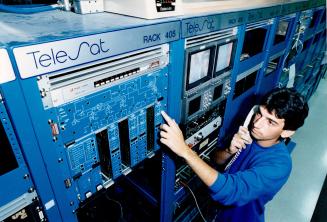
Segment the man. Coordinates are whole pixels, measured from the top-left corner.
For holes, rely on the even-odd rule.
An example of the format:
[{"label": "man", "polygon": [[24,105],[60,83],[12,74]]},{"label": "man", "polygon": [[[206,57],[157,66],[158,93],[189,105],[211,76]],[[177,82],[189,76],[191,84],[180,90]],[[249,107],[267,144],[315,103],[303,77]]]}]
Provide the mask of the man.
[{"label": "man", "polygon": [[161,125],[160,141],[179,156],[185,159],[187,163],[204,183],[210,188],[212,198],[224,206],[216,217],[216,221],[229,222],[249,222],[264,221],[264,206],[281,188],[286,183],[291,171],[291,158],[283,140],[294,134],[296,129],[302,126],[308,114],[308,106],[299,93],[292,89],[277,89],[264,97],[253,117],[249,129],[241,126],[238,131],[234,136],[228,148],[217,152],[216,159],[217,163],[225,165],[238,150],[242,150],[235,162],[224,173],[220,173],[206,163],[193,151],[185,144],[183,135],[176,122],[163,112],[162,114],[167,124]]}]

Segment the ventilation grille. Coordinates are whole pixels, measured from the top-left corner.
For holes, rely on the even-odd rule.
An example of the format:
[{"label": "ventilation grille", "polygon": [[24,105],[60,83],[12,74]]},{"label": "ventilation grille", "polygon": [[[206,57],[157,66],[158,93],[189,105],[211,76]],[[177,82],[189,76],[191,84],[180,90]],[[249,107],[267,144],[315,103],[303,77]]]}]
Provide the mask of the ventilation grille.
[{"label": "ventilation grille", "polygon": [[219,31],[202,35],[193,37],[186,39],[186,43],[185,48],[188,48],[200,45],[211,42],[219,40],[228,38],[236,35],[237,33],[237,29],[235,26],[235,28],[224,30]]},{"label": "ventilation grille", "polygon": [[74,69],[67,71],[64,73],[59,73],[48,76],[51,89],[55,89],[81,81],[100,76],[105,75],[107,79],[118,74],[116,73],[125,72],[130,74],[128,75],[139,73],[137,72],[129,72],[131,68],[131,70],[135,70],[138,64],[143,64],[147,62],[156,61],[161,57],[166,54],[168,54],[169,47],[166,43],[165,45],[158,46],[121,55],[110,58],[103,62],[81,67],[78,69]]},{"label": "ventilation grille", "polygon": [[248,24],[246,27],[246,31],[249,31],[254,29],[263,27],[269,25],[271,25],[273,23],[273,19],[268,19],[270,20],[264,20],[259,22]]},{"label": "ventilation grille", "polygon": [[295,12],[294,14],[292,14],[285,16],[281,18],[280,17],[280,21],[282,21],[294,18],[296,17],[296,16]]}]

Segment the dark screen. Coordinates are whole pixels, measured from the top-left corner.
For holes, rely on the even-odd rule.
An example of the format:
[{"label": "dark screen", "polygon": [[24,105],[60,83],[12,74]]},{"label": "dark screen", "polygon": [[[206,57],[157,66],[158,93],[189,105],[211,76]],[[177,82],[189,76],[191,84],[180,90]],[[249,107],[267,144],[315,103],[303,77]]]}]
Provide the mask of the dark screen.
[{"label": "dark screen", "polygon": [[221,97],[222,93],[223,85],[218,85],[220,86],[216,86],[214,90],[213,98],[213,102],[214,101],[219,98]]},{"label": "dark screen", "polygon": [[188,109],[189,107],[188,114],[189,116],[197,112],[198,110],[199,112],[201,101],[201,96],[198,97],[194,99],[189,102],[189,106]]},{"label": "dark screen", "polygon": [[3,126],[2,122],[0,121],[1,122],[0,127],[0,175],[2,175],[18,167],[18,164],[13,152],[12,148],[9,141],[6,133]]}]

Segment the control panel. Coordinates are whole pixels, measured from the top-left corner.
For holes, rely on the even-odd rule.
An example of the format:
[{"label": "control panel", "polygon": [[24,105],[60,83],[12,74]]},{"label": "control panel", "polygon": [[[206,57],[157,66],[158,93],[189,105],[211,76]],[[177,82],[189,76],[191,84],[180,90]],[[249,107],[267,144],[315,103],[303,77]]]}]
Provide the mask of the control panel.
[{"label": "control panel", "polygon": [[160,111],[167,111],[168,68],[169,58],[169,44],[159,45],[125,53],[89,64],[84,64],[64,70],[46,74],[24,80],[23,84],[30,93],[28,100],[34,101],[37,105],[29,103],[29,107],[36,132],[45,159],[48,163],[50,178],[56,186],[57,195],[63,212],[68,213],[63,217],[71,219],[75,217],[72,213],[97,192],[114,184],[119,176],[129,174],[137,164],[148,158],[153,157],[160,148],[159,141],[159,127],[163,122]]}]

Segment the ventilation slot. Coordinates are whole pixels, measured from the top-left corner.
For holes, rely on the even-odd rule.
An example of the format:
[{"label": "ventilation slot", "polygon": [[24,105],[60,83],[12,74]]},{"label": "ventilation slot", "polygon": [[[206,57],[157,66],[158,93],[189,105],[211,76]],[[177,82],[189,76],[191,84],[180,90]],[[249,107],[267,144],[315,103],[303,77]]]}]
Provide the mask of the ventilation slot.
[{"label": "ventilation slot", "polygon": [[237,28],[231,28],[233,29],[224,30],[207,34],[189,38],[186,41],[186,48],[188,48],[203,44],[228,38],[236,35],[237,31]]},{"label": "ventilation slot", "polygon": [[270,20],[266,20],[254,23],[247,25],[246,30],[247,31],[263,27],[269,25],[271,25],[273,23],[273,19],[268,19]]},{"label": "ventilation slot", "polygon": [[160,65],[160,59],[163,55],[168,54],[168,45],[162,45],[164,46],[159,46],[122,55],[113,57],[109,59],[104,62],[86,66],[81,67],[77,70],[70,70],[69,72],[61,73],[49,76],[49,80],[51,89],[60,88],[74,83],[89,79],[98,79],[97,81],[104,79],[108,80],[110,77],[115,76],[115,80],[121,79],[138,73],[140,71],[138,65],[143,64],[154,64],[153,67]]}]

